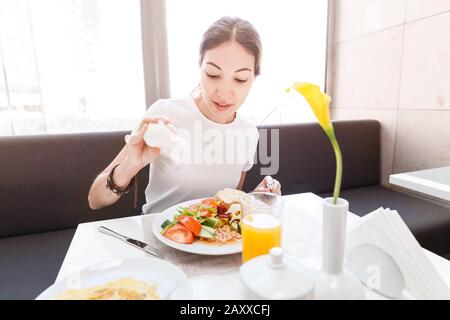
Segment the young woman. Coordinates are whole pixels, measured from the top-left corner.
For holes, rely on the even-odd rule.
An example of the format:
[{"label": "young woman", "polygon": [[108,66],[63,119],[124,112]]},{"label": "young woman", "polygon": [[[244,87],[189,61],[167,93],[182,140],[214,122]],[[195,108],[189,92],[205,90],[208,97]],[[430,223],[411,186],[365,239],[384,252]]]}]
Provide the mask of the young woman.
[{"label": "young woman", "polygon": [[[125,137],[126,144],[117,156],[95,180],[90,189],[88,198],[90,207],[96,209],[113,204],[132,185],[134,177],[143,167],[150,164],[149,183],[145,191],[146,203],[142,208],[143,214],[160,212],[173,205],[188,200],[213,196],[218,191],[225,188],[233,188],[242,189],[246,172],[251,169],[258,139],[258,131],[255,125],[241,116],[237,111],[245,100],[256,77],[260,72],[261,45],[258,33],[250,23],[240,18],[223,17],[215,22],[204,34],[200,48],[200,76],[199,95],[180,99],[160,99],[148,109],[140,124],[130,135]],[[149,125],[159,122],[165,123],[173,132],[184,132],[189,157],[183,157],[184,161],[180,163],[173,160],[170,154],[158,148],[149,147],[143,139]],[[265,177],[255,190],[280,193],[280,183],[270,177]],[[237,152],[237,157],[232,153]]]}]

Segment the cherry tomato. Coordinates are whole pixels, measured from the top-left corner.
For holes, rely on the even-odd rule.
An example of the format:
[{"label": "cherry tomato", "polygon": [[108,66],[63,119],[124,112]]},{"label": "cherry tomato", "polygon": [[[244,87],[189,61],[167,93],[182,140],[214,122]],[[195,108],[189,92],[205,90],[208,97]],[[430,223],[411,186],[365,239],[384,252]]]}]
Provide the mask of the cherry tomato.
[{"label": "cherry tomato", "polygon": [[207,199],[205,199],[201,201],[201,204],[211,207],[215,208],[217,207],[217,203],[215,199],[209,198]]},{"label": "cherry tomato", "polygon": [[201,210],[200,213],[201,217],[207,218],[212,216],[212,213],[208,210]]},{"label": "cherry tomato", "polygon": [[192,232],[181,224],[177,224],[171,227],[170,227],[165,231],[164,236],[171,240],[172,240],[178,243],[189,244],[193,243],[194,239],[194,236]]},{"label": "cherry tomato", "polygon": [[189,230],[196,236],[197,236],[200,234],[202,227],[199,221],[194,218],[190,216],[183,216],[183,215],[178,217],[178,221],[185,227]]},{"label": "cherry tomato", "polygon": [[192,212],[196,212],[198,209],[198,205],[191,205],[190,207],[189,205],[189,210]]}]

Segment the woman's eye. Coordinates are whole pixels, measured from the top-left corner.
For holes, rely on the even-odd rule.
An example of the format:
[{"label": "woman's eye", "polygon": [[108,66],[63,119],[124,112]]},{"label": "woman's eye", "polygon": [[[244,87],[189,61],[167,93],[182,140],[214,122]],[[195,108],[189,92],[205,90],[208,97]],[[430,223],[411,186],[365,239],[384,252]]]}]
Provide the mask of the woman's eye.
[{"label": "woman's eye", "polygon": [[[215,75],[207,73],[205,74],[210,78],[214,79],[218,79],[220,77],[219,75]],[[248,80],[239,79],[235,78],[235,81],[239,83],[244,83],[248,81]]]}]

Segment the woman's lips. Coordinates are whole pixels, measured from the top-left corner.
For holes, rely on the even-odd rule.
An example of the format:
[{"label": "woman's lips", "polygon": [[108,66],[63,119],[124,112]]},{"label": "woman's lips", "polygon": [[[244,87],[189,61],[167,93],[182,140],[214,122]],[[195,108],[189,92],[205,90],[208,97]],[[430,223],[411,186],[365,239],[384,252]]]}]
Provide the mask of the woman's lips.
[{"label": "woman's lips", "polygon": [[218,111],[223,111],[227,110],[233,106],[233,104],[223,104],[217,103],[217,102],[212,100],[213,103],[216,109],[220,110]]}]

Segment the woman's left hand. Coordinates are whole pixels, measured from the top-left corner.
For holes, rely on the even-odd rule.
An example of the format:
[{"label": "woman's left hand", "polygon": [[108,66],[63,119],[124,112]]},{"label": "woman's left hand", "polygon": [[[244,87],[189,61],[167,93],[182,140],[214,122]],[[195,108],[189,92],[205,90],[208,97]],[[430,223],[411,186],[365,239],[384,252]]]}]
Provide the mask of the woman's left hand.
[{"label": "woman's left hand", "polygon": [[257,187],[256,187],[254,191],[259,192],[267,192],[274,193],[280,195],[281,195],[281,185],[279,181],[275,179],[274,179],[270,176],[266,176]]}]

